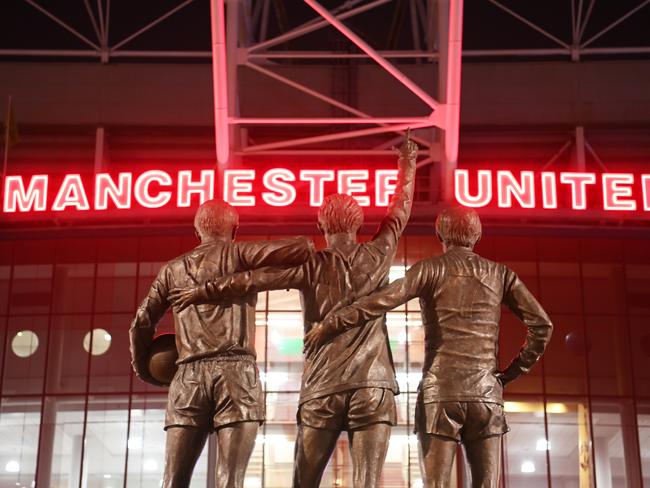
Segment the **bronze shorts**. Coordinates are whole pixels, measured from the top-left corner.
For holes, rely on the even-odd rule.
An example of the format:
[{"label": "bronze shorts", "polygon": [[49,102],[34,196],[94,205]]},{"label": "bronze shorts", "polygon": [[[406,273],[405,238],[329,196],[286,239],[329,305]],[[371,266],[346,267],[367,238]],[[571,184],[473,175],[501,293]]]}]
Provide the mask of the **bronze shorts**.
[{"label": "bronze shorts", "polygon": [[300,406],[297,413],[297,424],[322,429],[342,431],[356,430],[377,423],[387,423],[391,425],[396,425],[396,411],[394,394],[390,389],[369,387],[335,393],[307,401]]},{"label": "bronze shorts", "polygon": [[257,367],[253,358],[248,356],[227,356],[223,357],[208,358],[180,364],[169,388],[165,425],[165,429],[174,426],[189,426],[209,429],[222,427],[229,424],[244,421],[264,422],[264,396]]},{"label": "bronze shorts", "polygon": [[416,404],[415,421],[415,432],[419,432],[446,437],[458,441],[471,441],[504,434],[509,431],[504,411],[503,406],[496,403],[486,402],[439,402],[423,403],[421,394]]}]

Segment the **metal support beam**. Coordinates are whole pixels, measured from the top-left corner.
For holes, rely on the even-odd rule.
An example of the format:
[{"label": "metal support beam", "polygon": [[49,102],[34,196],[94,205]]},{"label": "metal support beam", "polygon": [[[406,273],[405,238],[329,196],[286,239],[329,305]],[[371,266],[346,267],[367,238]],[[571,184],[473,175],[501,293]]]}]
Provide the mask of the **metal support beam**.
[{"label": "metal support beam", "polygon": [[75,29],[70,26],[59,18],[37,3],[32,0],[23,0],[56,23],[75,36],[99,52],[99,46],[88,39],[80,33]]},{"label": "metal support beam", "polygon": [[[173,8],[168,11],[164,14],[160,16],[142,28],[130,35],[111,47],[111,53],[116,51],[129,42],[152,28],[156,25],[163,21],[188,5],[195,0],[185,0],[185,1]],[[30,1],[32,0],[25,0]]]},{"label": "metal support beam", "polygon": [[432,109],[435,110],[439,107],[439,103],[418,85],[410,79],[382,56],[351,30],[342,23],[326,9],[315,0],[306,0],[304,1],[330,23],[334,27],[383,68]]},{"label": "metal support beam", "polygon": [[225,5],[225,0],[211,0],[211,25],[212,47],[212,61],[215,131],[216,156],[219,166],[228,163],[230,146],[229,140],[228,111],[228,89],[227,85],[228,75],[226,52]]},{"label": "metal support beam", "polygon": [[[263,50],[277,45],[323,28],[331,24],[325,19],[315,21],[310,21],[274,38],[268,40],[264,40],[266,35],[265,21],[263,16],[261,30],[260,38],[261,42],[252,46],[248,49],[249,53],[255,51]],[[392,0],[375,0],[375,1],[347,11],[337,15],[336,19],[343,20],[367,11],[387,3]],[[269,0],[265,0],[265,10]],[[268,11],[265,16],[268,17]]]},{"label": "metal support beam", "polygon": [[576,171],[581,172],[585,171],[586,167],[585,146],[584,126],[577,126],[575,129],[575,163]]},{"label": "metal support beam", "polygon": [[439,52],[440,56],[438,64],[438,97],[444,104],[444,132],[440,135],[443,149],[440,167],[440,187],[442,198],[449,201],[453,196],[453,174],[457,164],[459,140],[460,106],[462,44],[463,0],[438,0]]},{"label": "metal support beam", "polygon": [[409,128],[416,129],[426,127],[430,127],[432,124],[429,122],[422,124],[401,124],[343,132],[295,139],[251,146],[247,147],[244,152],[249,153],[283,148],[301,145],[313,144],[374,135],[388,132],[399,131],[404,131]]}]

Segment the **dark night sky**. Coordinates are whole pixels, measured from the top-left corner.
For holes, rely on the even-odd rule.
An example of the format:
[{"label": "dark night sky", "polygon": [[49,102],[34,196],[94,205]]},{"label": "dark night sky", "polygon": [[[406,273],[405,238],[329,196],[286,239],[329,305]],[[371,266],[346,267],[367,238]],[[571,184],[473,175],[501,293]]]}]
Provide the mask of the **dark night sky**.
[{"label": "dark night sky", "polygon": [[[486,0],[465,0],[464,49],[479,49],[553,48],[559,46],[521,23]],[[23,0],[3,0],[0,9],[0,49],[86,49],[85,45]],[[209,0],[196,0],[182,10],[125,46],[132,50],[210,50]],[[371,11],[345,21],[377,49],[408,48],[412,45],[410,19],[406,0],[396,0]],[[114,44],[147,24],[170,9],[180,4],[180,0],[111,0],[110,44]],[[567,0],[502,0],[504,4],[566,42],[571,43],[571,2]],[[593,47],[650,46],[650,4],[590,45]],[[94,42],[96,37],[82,0],[36,0],[43,6]],[[299,0],[275,0],[270,19],[269,36],[302,23],[317,15],[305,4]],[[583,39],[587,39],[639,4],[642,0],[602,0],[596,2]],[[326,50],[347,50],[351,46],[330,27],[296,40],[292,45],[278,46],[277,49]],[[323,0],[323,4],[331,9],[344,2]],[[89,1],[92,8],[96,9],[97,1]],[[583,0],[585,8],[589,0]]]}]

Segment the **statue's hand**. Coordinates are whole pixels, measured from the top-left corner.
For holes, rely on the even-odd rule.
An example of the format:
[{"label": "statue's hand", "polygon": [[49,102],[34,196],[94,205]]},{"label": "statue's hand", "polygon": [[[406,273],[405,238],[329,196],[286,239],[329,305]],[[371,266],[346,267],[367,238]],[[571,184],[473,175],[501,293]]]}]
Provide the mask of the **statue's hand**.
[{"label": "statue's hand", "polygon": [[410,135],[410,128],[407,130],[404,142],[398,147],[400,148],[395,148],[398,154],[398,162],[400,165],[405,164],[414,164],[417,157],[418,146],[415,142],[411,140]]},{"label": "statue's hand", "polygon": [[316,325],[305,335],[304,342],[304,354],[309,355],[336,335],[322,322],[321,322]]},{"label": "statue's hand", "polygon": [[204,287],[198,286],[197,287],[175,288],[170,291],[169,300],[172,306],[177,313],[180,312],[192,304],[198,303],[205,300],[205,291]]},{"label": "statue's hand", "polygon": [[148,383],[154,386],[161,387],[168,387],[169,385],[164,384],[157,381],[150,375],[147,367],[143,365],[144,366],[135,366],[134,369],[137,377],[144,382]]}]

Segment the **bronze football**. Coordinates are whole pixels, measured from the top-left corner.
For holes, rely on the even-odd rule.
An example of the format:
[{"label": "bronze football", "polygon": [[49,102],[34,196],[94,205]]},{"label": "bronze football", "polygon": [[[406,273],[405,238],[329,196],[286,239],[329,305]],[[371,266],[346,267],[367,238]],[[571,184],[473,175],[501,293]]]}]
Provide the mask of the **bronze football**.
[{"label": "bronze football", "polygon": [[176,361],[178,358],[178,354],[175,341],[175,334],[164,334],[155,338],[149,350],[148,361],[149,374],[157,381],[166,385],[170,384],[177,369]]}]

